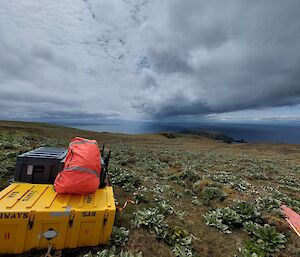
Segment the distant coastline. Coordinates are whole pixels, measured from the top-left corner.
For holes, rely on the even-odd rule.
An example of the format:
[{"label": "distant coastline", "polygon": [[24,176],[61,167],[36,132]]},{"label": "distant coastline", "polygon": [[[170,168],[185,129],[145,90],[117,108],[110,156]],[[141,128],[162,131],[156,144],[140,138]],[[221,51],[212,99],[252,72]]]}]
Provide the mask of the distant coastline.
[{"label": "distant coastline", "polygon": [[217,131],[207,130],[203,129],[197,130],[192,130],[186,129],[179,132],[179,133],[183,134],[187,134],[196,135],[212,139],[224,142],[225,143],[245,143],[247,142],[243,139],[236,139],[225,134]]},{"label": "distant coastline", "polygon": [[236,140],[243,140],[247,142],[262,143],[279,143],[300,144],[300,122],[248,122],[239,123],[235,122],[229,123],[231,122],[147,122],[116,120],[110,120],[108,121],[102,121],[97,124],[93,123],[56,123],[56,124],[87,130],[98,132],[127,133],[125,134],[143,134],[158,133],[164,131],[173,132],[177,133],[184,130],[191,130],[195,131],[205,130],[218,132]]}]

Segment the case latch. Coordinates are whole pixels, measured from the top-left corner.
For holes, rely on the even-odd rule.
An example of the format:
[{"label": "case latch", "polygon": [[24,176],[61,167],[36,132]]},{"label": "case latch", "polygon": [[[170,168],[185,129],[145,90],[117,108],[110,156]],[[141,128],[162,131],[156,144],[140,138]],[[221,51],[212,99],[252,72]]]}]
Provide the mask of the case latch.
[{"label": "case latch", "polygon": [[103,222],[104,227],[105,226],[107,222],[108,218],[108,210],[105,210]]},{"label": "case latch", "polygon": [[74,220],[74,211],[71,211],[69,218],[69,226],[70,228],[73,224]]},{"label": "case latch", "polygon": [[32,213],[30,213],[28,222],[28,226],[29,230],[31,230],[34,224],[34,221],[35,217],[34,212]]}]

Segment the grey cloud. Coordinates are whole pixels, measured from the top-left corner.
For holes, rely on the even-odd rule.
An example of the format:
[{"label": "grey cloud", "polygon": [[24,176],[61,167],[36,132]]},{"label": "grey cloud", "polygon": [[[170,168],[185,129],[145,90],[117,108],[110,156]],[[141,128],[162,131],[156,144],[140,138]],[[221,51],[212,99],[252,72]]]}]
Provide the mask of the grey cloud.
[{"label": "grey cloud", "polygon": [[300,2],[296,0],[239,1],[169,0],[122,0],[94,0],[67,2],[48,1],[46,9],[43,2],[29,0],[25,2],[0,2],[0,117],[38,117],[64,119],[72,118],[120,116],[131,118],[142,117],[158,119],[186,116],[198,116],[252,109],[281,106],[290,106],[300,104]]},{"label": "grey cloud", "polygon": [[21,102],[26,103],[37,104],[48,104],[59,105],[63,107],[69,107],[73,105],[75,105],[74,104],[71,99],[64,97],[56,95],[43,94],[42,92],[28,92],[24,91],[21,89],[13,91],[7,91],[0,89],[0,101],[6,101],[8,100],[17,104]]},{"label": "grey cloud", "polygon": [[141,107],[142,109],[158,118],[164,118],[172,116],[179,116],[189,114],[187,115],[201,114],[205,114],[213,111],[210,106],[209,106],[202,100],[192,101],[187,97],[186,97],[180,92],[177,93],[170,97],[162,104],[161,104],[158,109],[156,106],[152,106],[144,103]]},{"label": "grey cloud", "polygon": [[[300,104],[300,82],[299,78],[300,56],[300,18],[298,14],[300,10],[300,1],[253,1],[249,2],[233,1],[192,1],[188,3],[180,1],[173,1],[165,5],[169,8],[161,9],[157,15],[166,17],[158,27],[159,21],[149,21],[147,28],[154,40],[148,43],[148,56],[157,75],[156,81],[161,81],[155,96],[145,92],[139,103],[133,104],[136,108],[141,109],[151,117],[171,117],[184,115],[220,113],[259,108],[292,105]],[[180,97],[167,97],[176,93],[178,86],[174,86],[174,82],[179,75],[187,80],[180,80],[181,88]]]},{"label": "grey cloud", "polygon": [[61,120],[80,119],[84,120],[93,119],[109,118],[122,116],[122,113],[114,111],[99,111],[89,112],[80,110],[80,108],[71,105],[67,106],[60,106],[56,104],[56,107],[53,107],[53,103],[39,103],[33,102],[29,103],[25,102],[18,103],[11,100],[7,101],[0,100],[0,117],[7,119],[19,118],[28,119],[38,119]]},{"label": "grey cloud", "polygon": [[142,85],[143,83],[144,87],[149,89],[150,88],[156,87],[158,86],[157,82],[154,77],[150,74],[145,74],[144,79]]},{"label": "grey cloud", "polygon": [[53,53],[48,49],[44,47],[37,46],[32,49],[32,53],[33,57],[37,57],[42,59],[46,61],[53,61],[54,57]]},{"label": "grey cloud", "polygon": [[100,112],[96,112],[92,113],[77,111],[79,110],[71,111],[60,111],[56,110],[58,111],[44,111],[41,115],[41,117],[45,118],[54,119],[94,119],[112,117],[117,117],[122,115],[121,113],[117,112],[108,111]]},{"label": "grey cloud", "polygon": [[156,71],[160,73],[171,73],[176,72],[189,73],[193,71],[193,69],[187,62],[187,60],[188,52],[179,53],[176,51],[172,51],[169,49],[162,50],[153,48],[148,50],[148,54],[150,58]]}]

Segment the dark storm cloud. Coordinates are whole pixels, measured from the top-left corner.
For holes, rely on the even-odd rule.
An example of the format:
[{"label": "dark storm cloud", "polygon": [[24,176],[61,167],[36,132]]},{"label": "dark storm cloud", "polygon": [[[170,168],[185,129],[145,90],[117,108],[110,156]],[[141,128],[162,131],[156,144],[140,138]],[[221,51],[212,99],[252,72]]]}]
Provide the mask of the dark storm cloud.
[{"label": "dark storm cloud", "polygon": [[[161,105],[159,110],[153,109],[152,110],[152,106],[146,106],[148,105],[143,106],[143,109],[147,111],[149,113],[153,113],[158,118],[163,118],[171,116],[177,116],[189,114],[189,115],[198,114],[206,114],[211,112],[214,110],[211,110],[207,103],[198,100],[194,102],[189,99],[190,98],[185,98],[183,94],[179,92],[178,93],[167,99],[165,103]],[[163,112],[159,111],[163,109]]]},{"label": "dark storm cloud", "polygon": [[158,15],[165,17],[158,26],[159,21],[149,22],[148,29],[154,39],[148,46],[148,57],[151,65],[159,77],[155,80],[161,82],[154,98],[152,92],[145,92],[139,103],[135,103],[136,108],[140,108],[150,115],[158,118],[182,115],[220,113],[241,110],[274,106],[296,105],[300,103],[300,15],[300,1],[289,1],[208,1],[174,1],[166,5],[167,9],[162,9]]}]

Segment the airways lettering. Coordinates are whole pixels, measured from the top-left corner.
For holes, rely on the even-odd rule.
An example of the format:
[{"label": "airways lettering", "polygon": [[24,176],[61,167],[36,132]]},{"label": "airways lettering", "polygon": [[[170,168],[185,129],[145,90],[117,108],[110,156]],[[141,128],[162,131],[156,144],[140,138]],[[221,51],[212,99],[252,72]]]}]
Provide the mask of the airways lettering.
[{"label": "airways lettering", "polygon": [[25,219],[29,217],[29,213],[19,212],[17,213],[0,213],[0,219]]}]

